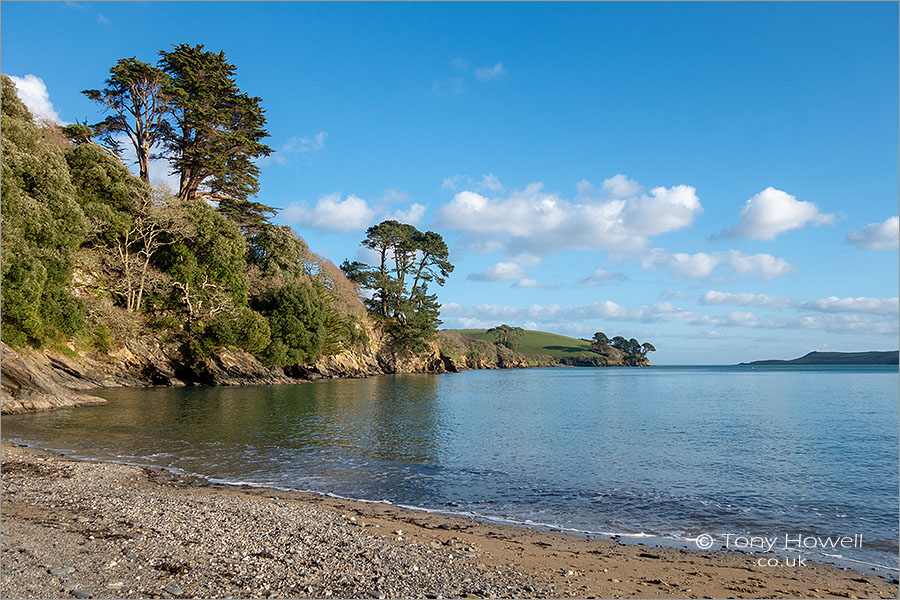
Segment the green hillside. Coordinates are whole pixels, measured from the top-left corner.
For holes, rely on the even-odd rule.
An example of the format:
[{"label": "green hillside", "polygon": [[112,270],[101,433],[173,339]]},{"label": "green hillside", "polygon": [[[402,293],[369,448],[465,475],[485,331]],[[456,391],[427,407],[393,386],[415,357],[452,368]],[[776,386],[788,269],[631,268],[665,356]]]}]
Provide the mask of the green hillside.
[{"label": "green hillside", "polygon": [[[517,350],[522,353],[529,354],[545,354],[558,358],[573,357],[590,351],[590,344],[585,341],[561,335],[546,332],[526,330],[520,340]],[[456,330],[449,330],[463,336],[494,342],[495,338],[493,334],[487,334],[485,329],[460,329]]]},{"label": "green hillside", "polygon": [[739,364],[744,365],[898,365],[898,351],[887,351],[881,352],[877,351],[845,353],[841,352],[823,352],[813,351],[802,357],[791,360],[765,360]]}]

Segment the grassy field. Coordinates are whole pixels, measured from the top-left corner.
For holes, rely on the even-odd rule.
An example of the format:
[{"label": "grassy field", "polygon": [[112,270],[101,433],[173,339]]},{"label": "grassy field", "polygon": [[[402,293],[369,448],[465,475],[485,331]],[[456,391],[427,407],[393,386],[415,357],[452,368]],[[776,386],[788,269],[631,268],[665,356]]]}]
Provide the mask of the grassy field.
[{"label": "grassy field", "polygon": [[[565,336],[546,332],[527,330],[522,336],[516,349],[520,352],[527,354],[544,354],[553,356],[558,358],[575,356],[589,352],[590,346],[588,342]],[[485,329],[458,329],[453,331],[463,336],[494,342],[495,338],[493,334],[487,334]]]}]

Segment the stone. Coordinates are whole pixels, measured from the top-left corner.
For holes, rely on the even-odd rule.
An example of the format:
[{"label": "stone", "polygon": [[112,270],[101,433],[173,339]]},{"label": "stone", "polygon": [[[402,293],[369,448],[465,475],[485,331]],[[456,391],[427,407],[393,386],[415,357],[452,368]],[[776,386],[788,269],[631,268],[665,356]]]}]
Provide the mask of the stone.
[{"label": "stone", "polygon": [[163,591],[171,595],[175,596],[179,596],[183,595],[183,591],[180,588],[172,586],[163,586]]},{"label": "stone", "polygon": [[73,573],[75,571],[75,567],[68,566],[64,567],[52,569],[49,572],[54,575],[65,575]]}]

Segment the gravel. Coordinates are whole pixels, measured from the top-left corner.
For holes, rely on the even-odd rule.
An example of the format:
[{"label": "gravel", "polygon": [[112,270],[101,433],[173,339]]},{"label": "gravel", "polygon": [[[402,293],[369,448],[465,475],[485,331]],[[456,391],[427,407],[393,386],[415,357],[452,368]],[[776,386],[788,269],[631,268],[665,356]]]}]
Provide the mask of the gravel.
[{"label": "gravel", "polygon": [[3,597],[111,597],[206,598],[239,597],[391,598],[518,597],[532,581],[511,569],[489,568],[479,562],[477,553],[432,544],[360,524],[329,509],[294,500],[187,486],[184,482],[162,483],[152,480],[152,473],[140,467],[75,461],[4,446],[2,469],[3,504],[2,569],[0,588]]}]

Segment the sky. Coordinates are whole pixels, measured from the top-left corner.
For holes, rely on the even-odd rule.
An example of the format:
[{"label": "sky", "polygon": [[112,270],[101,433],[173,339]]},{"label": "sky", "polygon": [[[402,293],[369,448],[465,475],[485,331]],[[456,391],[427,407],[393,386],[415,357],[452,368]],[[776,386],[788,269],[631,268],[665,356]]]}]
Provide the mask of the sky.
[{"label": "sky", "polygon": [[[502,323],[587,338],[597,331],[652,342],[656,364],[723,364],[767,358],[792,358],[813,351],[889,350],[898,348],[898,107],[898,3],[484,3],[394,4],[2,2],[0,50],[2,72],[15,78],[19,94],[34,112],[57,122],[98,121],[104,117],[80,90],[101,87],[116,59],[129,57],[155,63],[159,51],[183,42],[225,51],[243,91],[261,97],[275,154],[261,161],[260,201],[282,209],[274,221],[289,225],[317,252],[335,262],[367,258],[359,245],[367,227],[389,217],[440,233],[448,242],[455,271],[438,294],[445,328],[489,327]],[[155,164],[153,178],[167,180],[166,164]]]}]

